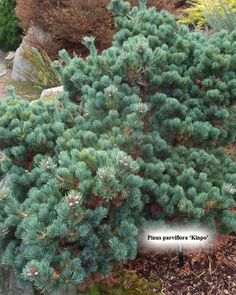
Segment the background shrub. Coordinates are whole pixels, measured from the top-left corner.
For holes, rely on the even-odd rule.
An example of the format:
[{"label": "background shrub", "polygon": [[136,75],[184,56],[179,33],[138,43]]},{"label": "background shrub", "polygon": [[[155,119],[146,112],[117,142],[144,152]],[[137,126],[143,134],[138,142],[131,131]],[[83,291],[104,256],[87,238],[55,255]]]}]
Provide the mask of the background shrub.
[{"label": "background shrub", "polygon": [[207,11],[205,12],[205,16],[207,24],[216,32],[218,31],[225,30],[229,32],[235,30],[236,30],[236,5],[231,7],[227,4],[219,0],[220,4],[219,9],[217,6],[213,6],[209,4],[208,7]]},{"label": "background shrub", "polygon": [[96,44],[99,49],[107,48],[111,43],[112,36],[114,32],[114,27],[112,19],[112,15],[108,12],[106,6],[109,0],[96,1],[98,0],[88,0],[76,1],[72,0],[64,1],[51,0],[53,1],[43,0],[17,0],[16,13],[19,19],[21,20],[24,30],[27,31],[31,23],[39,26],[51,33],[54,43],[42,48],[40,44],[35,44],[36,48],[43,49],[54,60],[57,56],[58,50],[64,48],[72,53],[74,51],[83,55],[87,53],[86,48],[81,43],[83,36],[92,35],[96,38]]},{"label": "background shrub", "polygon": [[[213,20],[220,22],[221,21],[222,22],[227,20],[228,22],[232,22],[234,21],[230,19],[226,19],[229,17],[229,11],[231,14],[236,13],[236,4],[235,0],[195,0],[193,1],[189,1],[191,4],[191,6],[183,11],[184,13],[184,17],[182,17],[179,21],[180,23],[200,26],[200,27],[205,25],[206,24],[212,25],[214,26]],[[219,16],[220,14],[220,18],[219,20]]]},{"label": "background shrub", "polygon": [[12,50],[16,49],[20,42],[21,38],[21,30],[17,19],[15,16],[15,10],[14,12],[16,1],[14,0],[0,0],[0,49],[5,50]]},{"label": "background shrub", "polygon": [[[55,0],[17,0],[16,14],[21,21],[23,27],[26,33],[31,24],[37,25],[43,28],[47,31],[51,32],[54,43],[47,46],[35,43],[34,39],[32,43],[39,49],[43,49],[53,59],[57,58],[58,50],[63,48],[70,52],[75,52],[78,54],[87,55],[88,53],[86,48],[81,42],[83,37],[91,35],[95,37],[95,42],[96,46],[99,51],[103,50],[111,45],[112,37],[115,32],[115,28],[112,14],[107,10],[107,6],[110,0],[82,0],[78,1],[74,0],[59,1]],[[174,9],[175,1],[155,0],[149,0],[147,5],[156,7],[159,9],[165,8],[171,11]],[[134,5],[138,3],[138,0],[130,0],[130,4]]]}]

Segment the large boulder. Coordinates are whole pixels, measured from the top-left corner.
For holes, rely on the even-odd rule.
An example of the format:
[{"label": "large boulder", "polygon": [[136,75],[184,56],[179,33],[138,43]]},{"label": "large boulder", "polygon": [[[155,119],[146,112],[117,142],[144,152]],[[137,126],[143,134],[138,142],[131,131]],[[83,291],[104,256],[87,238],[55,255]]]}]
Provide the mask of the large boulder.
[{"label": "large boulder", "polygon": [[24,51],[35,47],[35,46],[43,48],[48,43],[52,42],[51,34],[45,31],[41,28],[37,26],[32,26],[29,30],[26,36],[24,37],[22,42],[20,46],[16,51],[13,65],[12,78],[13,80],[18,81],[27,81],[27,76],[29,76],[32,71],[34,66],[28,61],[25,59],[24,55]]}]

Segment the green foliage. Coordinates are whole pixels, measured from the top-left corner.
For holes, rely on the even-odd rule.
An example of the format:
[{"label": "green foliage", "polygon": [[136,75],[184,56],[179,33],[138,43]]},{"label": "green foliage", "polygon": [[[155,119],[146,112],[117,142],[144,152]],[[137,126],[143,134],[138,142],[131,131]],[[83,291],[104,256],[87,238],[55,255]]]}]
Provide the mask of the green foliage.
[{"label": "green foliage", "polygon": [[[218,26],[228,29],[229,27],[235,29],[235,22],[236,4],[235,0],[195,0],[190,2],[192,5],[184,10],[184,16],[179,21],[180,23],[185,24],[194,24],[201,27],[206,24],[208,24],[218,31]],[[217,23],[217,29],[215,28]]]},{"label": "green foliage", "polygon": [[129,8],[129,4],[119,0],[112,0],[109,7],[116,16],[117,33],[114,38],[112,47],[98,55],[92,38],[84,38],[84,44],[90,49],[90,55],[85,59],[78,57],[71,59],[65,51],[60,54],[65,64],[60,70],[63,77],[66,94],[57,104],[30,104],[11,93],[6,103],[0,104],[0,139],[4,155],[1,162],[1,173],[10,175],[11,186],[0,202],[0,244],[2,262],[13,266],[22,284],[31,284],[36,288],[49,292],[61,285],[79,285],[90,280],[95,273],[105,277],[117,262],[137,257],[137,232],[144,226],[169,222],[187,224],[206,224],[223,232],[235,231],[236,225],[235,203],[236,189],[236,163],[226,156],[222,148],[236,140],[236,122],[230,118],[236,95],[236,32],[229,33],[221,32],[209,39],[199,33],[192,33],[184,26],[178,27],[173,17],[164,11],[158,12],[153,8],[146,9],[144,0],[140,2],[140,7]]},{"label": "green foliage", "polygon": [[17,19],[15,16],[14,8],[15,8],[16,1],[14,0],[0,0],[0,49],[5,50],[9,50],[16,49],[20,42],[21,38],[21,30]]},{"label": "green foliage", "polygon": [[[14,264],[16,271],[22,283],[33,282],[34,286],[48,292],[62,284],[79,284],[85,281],[92,273],[96,272],[105,275],[111,271],[113,262],[136,257],[136,243],[135,237],[138,228],[134,225],[134,217],[129,211],[134,210],[134,215],[141,211],[142,206],[139,188],[141,180],[136,174],[138,166],[132,159],[123,152],[115,148],[109,150],[95,149],[91,147],[96,138],[89,130],[80,132],[77,124],[82,124],[83,120],[76,105],[68,102],[57,104],[45,105],[41,103],[30,104],[11,93],[7,102],[0,105],[1,120],[0,136],[5,155],[2,159],[2,171],[11,173],[11,191],[0,201],[1,211],[1,249],[5,248],[2,258],[3,264]],[[17,227],[17,237],[21,240],[20,249],[16,241],[10,237]],[[121,203],[126,203],[123,209],[119,208]],[[5,127],[9,128],[5,137]]]}]

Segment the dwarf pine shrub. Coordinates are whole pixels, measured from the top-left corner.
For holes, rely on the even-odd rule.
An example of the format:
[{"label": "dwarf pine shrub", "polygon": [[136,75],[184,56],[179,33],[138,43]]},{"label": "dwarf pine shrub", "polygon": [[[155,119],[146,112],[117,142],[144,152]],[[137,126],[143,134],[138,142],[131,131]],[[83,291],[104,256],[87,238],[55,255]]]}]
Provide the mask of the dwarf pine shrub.
[{"label": "dwarf pine shrub", "polygon": [[31,104],[10,93],[6,103],[0,104],[1,174],[10,178],[11,186],[0,194],[0,243],[2,262],[12,266],[22,284],[31,284],[36,288],[49,293],[61,285],[79,285],[92,280],[95,275],[106,276],[116,262],[135,258],[137,251],[137,233],[145,225],[169,223],[194,224],[203,224],[224,232],[233,232],[236,228],[235,200],[236,192],[236,164],[224,154],[223,147],[235,141],[236,133],[236,123],[231,117],[236,96],[236,32],[229,33],[221,32],[208,39],[200,33],[190,33],[186,27],[177,25],[173,17],[165,11],[158,12],[153,8],[147,9],[144,0],[139,0],[139,7],[130,8],[129,4],[120,0],[111,0],[110,9],[115,16],[118,31],[114,37],[112,46],[98,55],[92,37],[85,38],[84,42],[91,54],[85,59],[78,57],[71,59],[64,50],[60,54],[66,66],[60,69],[64,81],[65,97],[56,103],[48,104],[39,103]]}]

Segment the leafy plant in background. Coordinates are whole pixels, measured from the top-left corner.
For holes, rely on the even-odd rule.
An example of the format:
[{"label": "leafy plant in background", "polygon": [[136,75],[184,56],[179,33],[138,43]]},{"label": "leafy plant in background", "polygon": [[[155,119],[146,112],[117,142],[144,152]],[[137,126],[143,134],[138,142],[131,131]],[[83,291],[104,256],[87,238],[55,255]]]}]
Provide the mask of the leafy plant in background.
[{"label": "leafy plant in background", "polygon": [[36,87],[42,90],[48,88],[55,87],[61,85],[62,83],[61,77],[59,73],[55,68],[51,60],[45,51],[44,51],[39,52],[39,50],[35,48],[27,48],[22,53],[24,57],[32,66],[29,72],[24,73],[25,76],[27,80],[32,82],[35,86]]},{"label": "leafy plant in background", "polygon": [[13,267],[21,283],[49,293],[61,286],[89,284],[96,278],[107,276],[120,261],[135,259],[138,247],[137,234],[144,227],[172,223],[207,225],[214,231],[231,232],[236,228],[235,200],[236,194],[236,164],[224,152],[224,147],[236,141],[236,122],[231,120],[236,94],[236,31],[229,33],[225,31],[215,34],[210,39],[197,32],[192,33],[184,26],[178,26],[174,18],[165,11],[157,12],[155,8],[146,9],[146,0],[139,0],[139,7],[130,8],[129,3],[119,0],[111,0],[110,9],[114,14],[118,32],[114,36],[112,46],[98,55],[92,36],[82,39],[91,54],[85,59],[79,57],[71,58],[65,50],[59,54],[65,66],[59,68],[66,94],[58,103],[44,104],[40,102],[31,104],[10,93],[7,102],[0,104],[0,137],[2,149],[1,174],[10,176],[10,186],[1,194],[0,209],[0,246],[2,262]]},{"label": "leafy plant in background", "polygon": [[[225,22],[226,20],[226,15],[231,17],[232,16],[236,13],[236,4],[235,0],[193,0],[195,1],[190,1],[188,2],[192,5],[184,10],[183,9],[184,15],[179,21],[179,23],[186,24],[193,24],[198,26],[199,27],[203,26],[206,24],[213,25],[214,27],[214,22],[216,22],[216,18],[220,16],[220,20],[218,21]],[[234,23],[233,19],[231,23]],[[230,22],[230,20],[227,21]],[[209,23],[207,22],[210,21]]]},{"label": "leafy plant in background", "polygon": [[220,4],[220,5],[219,9],[217,6],[213,6],[212,3],[206,3],[208,9],[206,10],[205,17],[208,24],[215,32],[223,30],[225,30],[229,32],[235,30],[236,28],[236,1],[235,4],[235,9],[231,9],[228,5],[223,3],[222,0],[218,0]]},{"label": "leafy plant in background", "polygon": [[14,10],[16,2],[15,0],[0,0],[0,49],[7,51],[8,50],[12,50],[16,49],[19,44],[21,40],[21,34],[22,32],[17,19],[15,16],[15,12]]}]

